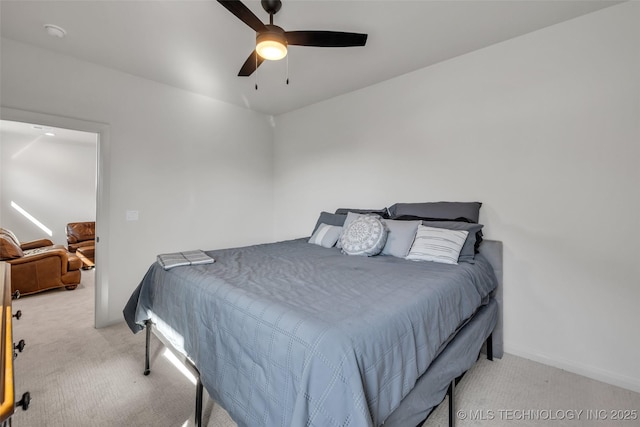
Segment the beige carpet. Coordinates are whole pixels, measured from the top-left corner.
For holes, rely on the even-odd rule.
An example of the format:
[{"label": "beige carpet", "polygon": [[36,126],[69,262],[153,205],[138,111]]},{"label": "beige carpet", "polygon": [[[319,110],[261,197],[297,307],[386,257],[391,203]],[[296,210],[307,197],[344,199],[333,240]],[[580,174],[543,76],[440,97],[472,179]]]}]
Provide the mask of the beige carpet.
[{"label": "beige carpet", "polygon": [[[195,387],[166,357],[157,340],[153,340],[152,373],[148,376],[142,376],[144,360],[144,333],[133,335],[124,323],[98,330],[93,328],[94,308],[93,271],[83,271],[83,283],[74,291],[56,290],[14,300],[14,311],[21,309],[24,316],[14,325],[14,341],[25,339],[26,348],[15,361],[16,393],[19,397],[27,389],[32,395],[31,407],[25,413],[19,408],[13,420],[16,427],[62,426],[66,427],[85,426],[193,426]],[[457,387],[458,426],[640,426],[640,394],[605,384],[518,357],[507,355],[502,359],[492,362],[481,360],[470,370]],[[204,425],[211,427],[235,427],[224,410],[206,398]],[[447,404],[439,406],[423,427],[447,426]],[[612,415],[624,415],[627,410],[630,418],[636,410],[636,420],[612,421]]]}]

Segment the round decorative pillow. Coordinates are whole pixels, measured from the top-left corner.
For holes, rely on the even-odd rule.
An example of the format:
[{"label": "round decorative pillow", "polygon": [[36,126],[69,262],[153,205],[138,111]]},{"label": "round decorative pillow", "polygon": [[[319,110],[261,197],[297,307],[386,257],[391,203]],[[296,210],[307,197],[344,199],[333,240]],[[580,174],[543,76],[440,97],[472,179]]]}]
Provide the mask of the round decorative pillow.
[{"label": "round decorative pillow", "polygon": [[380,218],[373,216],[360,216],[349,224],[344,230],[340,238],[343,253],[350,255],[373,256],[379,254],[384,247],[387,239],[387,230]]}]

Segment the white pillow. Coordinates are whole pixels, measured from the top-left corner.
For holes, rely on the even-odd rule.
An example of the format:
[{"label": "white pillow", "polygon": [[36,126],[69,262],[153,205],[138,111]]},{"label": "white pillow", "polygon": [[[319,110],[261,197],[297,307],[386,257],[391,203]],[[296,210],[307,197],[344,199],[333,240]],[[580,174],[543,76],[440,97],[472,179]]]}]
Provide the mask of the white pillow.
[{"label": "white pillow", "polygon": [[468,231],[462,230],[450,230],[419,225],[414,242],[406,259],[420,261],[431,261],[449,264],[457,264],[460,252],[467,238]]},{"label": "white pillow", "polygon": [[338,240],[341,234],[343,227],[340,226],[328,225],[322,222],[311,237],[308,242],[309,243],[315,244],[326,248],[330,248],[334,246]]},{"label": "white pillow", "polygon": [[342,252],[349,255],[373,256],[379,254],[382,250],[386,242],[387,236],[387,229],[379,217],[371,216],[360,216],[345,227],[340,239],[342,247]]}]

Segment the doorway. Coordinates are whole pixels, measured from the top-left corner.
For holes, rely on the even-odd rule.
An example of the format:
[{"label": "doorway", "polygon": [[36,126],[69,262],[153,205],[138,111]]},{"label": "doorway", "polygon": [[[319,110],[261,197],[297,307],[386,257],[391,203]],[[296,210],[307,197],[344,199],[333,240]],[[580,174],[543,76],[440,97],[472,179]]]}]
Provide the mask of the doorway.
[{"label": "doorway", "polygon": [[[10,180],[2,179],[2,207],[0,212],[4,223],[9,222],[26,234],[14,231],[21,239],[28,240],[35,233],[44,234],[56,244],[66,244],[66,234],[63,227],[69,222],[79,222],[91,217],[96,221],[96,244],[95,294],[94,327],[99,328],[107,325],[108,265],[108,230],[107,192],[104,172],[108,157],[108,126],[103,124],[25,111],[2,108],[2,133],[9,129],[13,135],[24,134],[22,142],[14,140],[11,155],[14,159],[7,159],[5,147],[2,154],[3,178],[9,176]],[[28,191],[17,191],[17,182],[21,180],[15,174],[30,178],[41,185],[30,185]],[[21,171],[11,170],[10,161],[20,162]],[[43,184],[41,175],[51,173],[48,181]],[[55,206],[56,209],[43,210],[41,205]],[[61,168],[78,168],[78,171],[62,171]],[[75,200],[78,204],[78,212],[71,206]],[[2,144],[9,144],[11,140],[3,138]],[[57,188],[55,192],[46,190],[49,186]],[[79,162],[92,162],[81,166]],[[29,182],[23,182],[26,189]]]}]

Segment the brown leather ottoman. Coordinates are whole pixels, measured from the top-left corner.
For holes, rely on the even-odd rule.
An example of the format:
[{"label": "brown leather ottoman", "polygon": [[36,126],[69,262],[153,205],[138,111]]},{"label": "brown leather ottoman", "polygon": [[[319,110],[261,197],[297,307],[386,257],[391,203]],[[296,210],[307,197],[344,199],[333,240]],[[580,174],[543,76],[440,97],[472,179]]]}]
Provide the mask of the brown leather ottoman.
[{"label": "brown leather ottoman", "polygon": [[82,261],[83,265],[82,269],[86,269],[85,270],[93,268],[95,265],[94,260],[95,250],[95,246],[84,246],[77,249],[75,253]]}]

